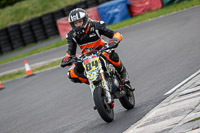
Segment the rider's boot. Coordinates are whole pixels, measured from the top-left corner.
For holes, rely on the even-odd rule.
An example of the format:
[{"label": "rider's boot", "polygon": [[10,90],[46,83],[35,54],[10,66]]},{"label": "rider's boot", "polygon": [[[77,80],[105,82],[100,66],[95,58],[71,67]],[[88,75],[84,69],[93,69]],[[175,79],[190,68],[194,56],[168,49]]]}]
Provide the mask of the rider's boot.
[{"label": "rider's boot", "polygon": [[122,81],[126,87],[130,88],[129,89],[134,91],[136,89],[132,87],[131,87],[130,83],[130,79],[125,67],[122,63],[121,63],[119,67],[116,67],[117,70],[120,76]]}]

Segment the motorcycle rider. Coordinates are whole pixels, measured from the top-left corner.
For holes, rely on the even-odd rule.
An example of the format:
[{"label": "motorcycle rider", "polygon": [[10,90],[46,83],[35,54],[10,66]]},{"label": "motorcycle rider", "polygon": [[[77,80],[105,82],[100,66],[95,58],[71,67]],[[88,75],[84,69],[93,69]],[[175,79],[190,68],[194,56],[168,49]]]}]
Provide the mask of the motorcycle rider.
[{"label": "motorcycle rider", "polygon": [[[77,44],[80,48],[82,53],[86,53],[88,51],[84,51],[85,48],[89,48],[96,47],[99,49],[106,43],[102,40],[101,35],[103,35],[111,39],[109,42],[109,45],[116,45],[116,47],[121,40],[122,40],[122,36],[119,32],[115,32],[107,27],[105,23],[102,21],[95,21],[88,18],[88,15],[85,10],[84,10],[80,8],[77,8],[73,10],[69,13],[68,21],[72,29],[67,35],[66,33],[66,37],[68,44],[68,49],[65,56],[62,60],[64,62],[69,62],[73,55],[74,57],[76,53]],[[126,71],[126,69],[119,58],[118,54],[113,50],[108,50],[108,53],[107,51],[102,53],[104,57],[105,58],[111,63],[112,63],[120,75],[124,83],[132,90],[133,90],[130,84],[130,82],[128,74]],[[68,76],[73,82],[77,83],[88,83],[88,81],[84,74],[84,69],[81,63],[76,63],[76,65],[74,64],[68,64],[73,66],[68,70]]]}]

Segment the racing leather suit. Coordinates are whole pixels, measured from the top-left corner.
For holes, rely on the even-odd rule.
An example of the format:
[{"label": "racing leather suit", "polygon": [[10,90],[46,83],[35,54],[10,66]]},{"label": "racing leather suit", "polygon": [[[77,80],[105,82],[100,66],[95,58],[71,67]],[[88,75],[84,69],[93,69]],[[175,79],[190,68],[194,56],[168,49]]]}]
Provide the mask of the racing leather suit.
[{"label": "racing leather suit", "polygon": [[[66,54],[66,56],[72,56],[76,54],[77,44],[80,48],[82,53],[84,53],[87,51],[83,51],[84,49],[85,48],[100,47],[105,44],[105,41],[102,40],[101,35],[103,35],[111,39],[112,38],[117,38],[120,42],[122,38],[122,37],[120,33],[119,32],[115,32],[107,27],[105,23],[103,21],[99,21],[89,20],[89,23],[87,28],[86,29],[84,34],[80,34],[72,30],[66,35],[66,38],[68,42],[68,50]],[[74,63],[72,66],[68,71],[68,76],[73,82],[77,83],[88,83],[88,81],[86,77],[84,75],[84,69],[81,63],[77,63],[76,66]],[[113,64],[119,73],[122,72],[126,71],[124,66],[122,64],[117,53],[113,50],[109,51],[111,52],[103,52],[104,57],[111,63]]]}]

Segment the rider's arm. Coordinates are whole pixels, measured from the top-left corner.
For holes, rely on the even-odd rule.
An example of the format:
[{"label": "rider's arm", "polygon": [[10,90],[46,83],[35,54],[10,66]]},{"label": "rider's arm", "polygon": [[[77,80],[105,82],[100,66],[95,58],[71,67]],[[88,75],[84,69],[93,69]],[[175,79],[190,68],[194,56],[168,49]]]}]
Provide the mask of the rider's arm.
[{"label": "rider's arm", "polygon": [[66,35],[66,37],[68,44],[68,49],[66,53],[66,56],[71,56],[76,54],[76,51],[77,45],[74,38],[73,39],[73,34],[74,33],[70,32]]},{"label": "rider's arm", "polygon": [[118,39],[120,42],[122,39],[122,35],[118,32],[116,32],[107,27],[106,23],[102,21],[100,21],[98,25],[99,29],[100,36],[101,35],[103,35],[111,39],[114,38]]}]

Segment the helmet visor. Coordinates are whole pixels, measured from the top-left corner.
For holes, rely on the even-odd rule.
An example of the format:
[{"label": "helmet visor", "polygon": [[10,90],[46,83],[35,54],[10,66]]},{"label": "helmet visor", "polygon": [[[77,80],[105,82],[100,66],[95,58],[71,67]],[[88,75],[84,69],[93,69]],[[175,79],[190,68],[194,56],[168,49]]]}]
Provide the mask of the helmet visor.
[{"label": "helmet visor", "polygon": [[83,26],[83,22],[84,24],[83,19],[79,19],[81,20],[78,20],[74,22],[74,26],[77,27]]}]

